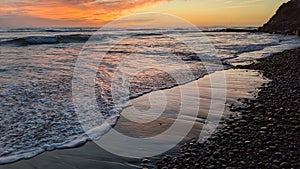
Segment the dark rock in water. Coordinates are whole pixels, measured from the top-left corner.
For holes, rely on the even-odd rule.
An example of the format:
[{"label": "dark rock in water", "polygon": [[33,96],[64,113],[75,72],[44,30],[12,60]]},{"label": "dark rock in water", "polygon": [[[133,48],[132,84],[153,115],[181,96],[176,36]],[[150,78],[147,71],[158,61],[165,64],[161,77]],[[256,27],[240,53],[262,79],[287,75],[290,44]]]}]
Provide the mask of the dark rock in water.
[{"label": "dark rock in water", "polygon": [[0,73],[1,72],[9,71],[7,69],[0,69]]},{"label": "dark rock in water", "polygon": [[277,11],[275,15],[265,24],[261,28],[260,26],[259,31],[272,33],[287,34],[294,35],[298,35],[299,37],[300,29],[300,0],[292,0],[288,2],[283,4]]},{"label": "dark rock in water", "polygon": [[227,29],[223,29],[209,30],[203,30],[203,32],[245,32],[254,33],[258,32],[257,28],[225,28]]}]

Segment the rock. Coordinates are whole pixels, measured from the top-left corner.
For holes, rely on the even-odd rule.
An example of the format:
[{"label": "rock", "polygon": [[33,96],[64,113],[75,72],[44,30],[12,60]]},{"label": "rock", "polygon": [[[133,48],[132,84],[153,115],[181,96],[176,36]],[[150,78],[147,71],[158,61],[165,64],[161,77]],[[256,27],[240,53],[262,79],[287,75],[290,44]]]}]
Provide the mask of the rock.
[{"label": "rock", "polygon": [[271,168],[277,169],[281,168],[279,166],[275,164],[271,164]]},{"label": "rock", "polygon": [[281,168],[286,168],[290,167],[290,164],[286,162],[282,162],[280,165]]},{"label": "rock", "polygon": [[292,0],[288,2],[283,4],[277,11],[275,15],[265,24],[261,27],[260,26],[259,31],[274,33],[286,34],[297,35],[297,33],[299,37],[300,23],[300,0]]},{"label": "rock", "polygon": [[273,160],[273,163],[278,164],[280,164],[280,161],[278,160]]},{"label": "rock", "polygon": [[261,127],[260,130],[267,130],[267,127]]},{"label": "rock", "polygon": [[145,163],[150,163],[150,160],[148,159],[143,159],[142,162]]},{"label": "rock", "polygon": [[208,169],[215,169],[216,168],[215,165],[211,165],[206,168]]},{"label": "rock", "polygon": [[217,153],[216,151],[213,155],[214,158],[220,158],[221,157],[221,153],[217,151]]},{"label": "rock", "polygon": [[259,154],[262,155],[266,155],[268,153],[264,150],[259,150]]},{"label": "rock", "polygon": [[282,157],[282,153],[280,152],[275,152],[275,155],[280,157],[281,155]]}]

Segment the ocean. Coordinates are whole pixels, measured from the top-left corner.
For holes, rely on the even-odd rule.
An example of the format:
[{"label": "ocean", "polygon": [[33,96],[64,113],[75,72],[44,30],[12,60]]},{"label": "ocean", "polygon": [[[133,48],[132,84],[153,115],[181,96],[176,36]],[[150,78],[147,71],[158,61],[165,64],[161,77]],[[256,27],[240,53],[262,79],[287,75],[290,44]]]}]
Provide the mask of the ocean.
[{"label": "ocean", "polygon": [[[0,28],[0,157],[0,165],[21,159],[29,158],[45,151],[63,148],[75,147],[84,143],[91,138],[84,132],[88,130],[90,136],[97,138],[106,133],[117,121],[119,113],[126,104],[128,99],[135,98],[152,91],[170,88],[193,81],[215,71],[232,68],[232,65],[248,63],[271,54],[300,46],[300,38],[290,36],[261,33],[237,32],[225,32],[220,28],[200,28],[196,30],[187,28],[113,28],[107,29],[85,28]],[[94,81],[90,82],[94,89],[99,113],[87,114],[88,118],[82,120],[76,111],[74,103],[74,70],[83,70],[87,72],[95,72]],[[78,58],[87,58],[91,65],[78,65]],[[86,79],[85,74],[76,73],[76,77]],[[82,121],[89,125],[83,127]],[[190,76],[184,74],[188,70]]]}]

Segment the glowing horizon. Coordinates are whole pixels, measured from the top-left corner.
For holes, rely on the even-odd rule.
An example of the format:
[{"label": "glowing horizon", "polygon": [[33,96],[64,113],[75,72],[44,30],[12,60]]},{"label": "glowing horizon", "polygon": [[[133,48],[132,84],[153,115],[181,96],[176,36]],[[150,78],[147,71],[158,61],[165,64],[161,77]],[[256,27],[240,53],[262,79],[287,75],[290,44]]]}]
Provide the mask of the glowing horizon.
[{"label": "glowing horizon", "polygon": [[[279,0],[275,2],[272,0],[147,0],[86,0],[75,0],[71,1],[63,0],[53,0],[49,1],[35,0],[2,0],[0,3],[0,27],[87,27],[97,27],[105,24],[120,17],[132,14],[146,12],[153,12],[164,13],[174,15],[187,20],[197,26],[259,26],[266,22],[275,12],[282,3],[289,0]],[[138,22],[146,26],[150,26],[154,23],[149,20],[141,18]],[[124,23],[124,26],[130,26],[132,22]],[[162,21],[160,24],[165,25]]]}]

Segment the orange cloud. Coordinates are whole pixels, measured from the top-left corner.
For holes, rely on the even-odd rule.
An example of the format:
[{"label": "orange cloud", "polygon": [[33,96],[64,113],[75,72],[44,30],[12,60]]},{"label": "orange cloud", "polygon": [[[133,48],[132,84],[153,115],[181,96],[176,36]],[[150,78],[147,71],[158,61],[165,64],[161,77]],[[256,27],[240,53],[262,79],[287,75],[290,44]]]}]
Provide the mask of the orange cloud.
[{"label": "orange cloud", "polygon": [[170,1],[170,0],[110,0],[71,0],[73,1],[65,0],[53,0],[49,1],[35,0],[8,0],[0,3],[0,15],[4,16],[7,15],[12,16],[12,15],[33,17],[37,18],[53,20],[77,21],[83,23],[88,23],[101,24],[105,23],[125,14],[128,14],[134,11],[134,10],[153,5],[163,2]]},{"label": "orange cloud", "polygon": [[245,0],[247,1],[238,2],[240,3],[235,3],[232,1],[226,1],[229,3],[233,3],[236,5],[226,6],[223,8],[235,9],[242,8],[255,7],[259,7],[263,5],[259,4],[264,1],[262,0]]}]

